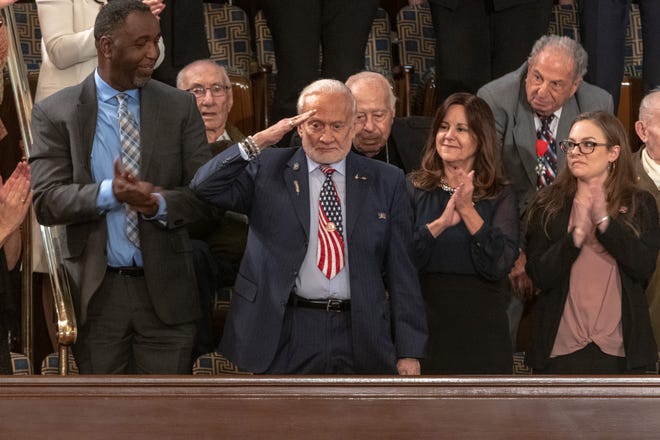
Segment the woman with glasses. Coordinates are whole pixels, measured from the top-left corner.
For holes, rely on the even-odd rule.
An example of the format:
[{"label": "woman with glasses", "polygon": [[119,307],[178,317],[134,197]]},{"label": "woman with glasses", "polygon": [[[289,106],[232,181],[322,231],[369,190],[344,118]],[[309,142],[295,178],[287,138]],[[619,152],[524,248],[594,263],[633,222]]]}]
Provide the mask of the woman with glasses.
[{"label": "woman with glasses", "polygon": [[512,374],[512,350],[503,289],[506,277],[518,255],[519,224],[516,198],[510,186],[505,184],[500,167],[499,146],[492,112],[484,100],[468,93],[457,93],[448,97],[437,111],[429,138],[423,152],[421,169],[411,174],[409,179],[416,217],[415,224],[415,243],[422,290],[425,299],[429,332],[429,344],[426,358],[422,363],[422,374]]},{"label": "woman with glasses", "polygon": [[654,270],[660,239],[657,208],[653,197],[635,186],[630,147],[624,127],[614,115],[604,112],[592,112],[579,115],[573,123],[567,140],[560,142],[561,149],[567,156],[566,166],[552,185],[539,192],[529,209],[527,235],[527,272],[540,292],[533,308],[533,340],[526,361],[536,372],[548,374],[614,374],[628,372],[640,372],[655,364],[657,356],[644,289],[645,285]]}]

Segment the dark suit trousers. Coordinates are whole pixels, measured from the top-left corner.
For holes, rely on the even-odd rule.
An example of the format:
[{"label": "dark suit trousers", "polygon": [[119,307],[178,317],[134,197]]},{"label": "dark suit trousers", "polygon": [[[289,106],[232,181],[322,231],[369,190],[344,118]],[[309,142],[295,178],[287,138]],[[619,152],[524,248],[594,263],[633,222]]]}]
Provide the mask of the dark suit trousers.
[{"label": "dark suit trousers", "polygon": [[81,374],[190,374],[192,365],[191,356],[195,327],[194,322],[177,325],[166,325],[156,315],[148,293],[144,277],[131,277],[106,271],[106,275],[99,289],[92,298],[88,307],[87,320],[81,329],[78,340],[74,347],[74,354]]},{"label": "dark suit trousers", "polygon": [[483,85],[490,81],[518,68],[526,59],[535,41],[547,31],[553,0],[539,0],[535,2],[521,4],[498,10],[494,9],[491,1],[477,0],[464,0],[456,3],[456,7],[452,9],[430,1],[430,5],[436,39],[436,86],[440,103],[452,93],[464,91],[474,93]]},{"label": "dark suit trousers", "polygon": [[[614,99],[614,105],[615,111],[618,107],[621,82],[624,71],[625,47],[625,37],[630,7],[630,0],[583,0],[580,4],[581,37],[583,45],[589,56],[588,70],[585,79],[609,92]],[[642,24],[643,52],[643,65],[644,87],[647,92],[660,85],[660,2],[656,0],[639,0],[639,4]]]},{"label": "dark suit trousers", "polygon": [[293,307],[289,306],[285,312],[284,323],[277,351],[274,360],[264,374],[356,374],[353,359],[351,316],[350,312],[339,312]]},{"label": "dark suit trousers", "polygon": [[[299,93],[305,86],[319,78],[333,78],[344,82],[348,76],[364,69],[365,46],[379,1],[374,0],[269,0],[264,3],[264,12],[273,37],[278,72],[276,89],[273,106],[273,121],[296,114],[296,104]],[[319,46],[322,46],[323,62],[319,67]]]}]

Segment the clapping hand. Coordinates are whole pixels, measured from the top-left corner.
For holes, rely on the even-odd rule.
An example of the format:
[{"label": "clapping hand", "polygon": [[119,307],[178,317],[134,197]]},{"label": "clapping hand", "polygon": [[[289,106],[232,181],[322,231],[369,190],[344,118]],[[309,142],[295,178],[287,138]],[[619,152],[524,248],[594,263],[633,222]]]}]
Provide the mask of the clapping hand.
[{"label": "clapping hand", "polygon": [[158,211],[158,199],[153,193],[159,191],[154,185],[148,182],[138,180],[136,176],[123,169],[120,159],[116,159],[114,165],[114,177],[112,183],[112,188],[114,196],[119,202],[126,203],[134,210],[148,217],[156,215]]},{"label": "clapping hand", "polygon": [[12,174],[3,186],[1,178],[0,181],[0,244],[3,244],[10,234],[17,230],[27,213],[32,201],[32,192],[30,189],[30,182],[31,178],[30,169],[26,162],[20,162],[17,166]]}]

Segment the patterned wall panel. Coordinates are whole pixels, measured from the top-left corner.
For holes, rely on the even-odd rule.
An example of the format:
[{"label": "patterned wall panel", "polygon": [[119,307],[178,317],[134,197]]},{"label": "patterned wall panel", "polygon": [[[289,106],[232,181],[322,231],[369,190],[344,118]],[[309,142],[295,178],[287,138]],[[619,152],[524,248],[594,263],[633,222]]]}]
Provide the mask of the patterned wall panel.
[{"label": "patterned wall panel", "polygon": [[22,54],[27,67],[28,71],[38,71],[41,64],[41,33],[38,18],[37,8],[35,3],[22,3],[13,5],[16,21],[17,31],[18,37],[20,41]]},{"label": "patterned wall panel", "polygon": [[372,26],[367,42],[365,50],[365,69],[381,73],[390,76],[393,64],[390,21],[387,13],[383,8],[378,8]]},{"label": "patterned wall panel", "polygon": [[205,24],[211,59],[224,66],[230,66],[241,71],[247,76],[250,71],[250,63],[252,59],[252,53],[250,43],[249,21],[245,12],[237,6],[222,4],[205,3]]},{"label": "patterned wall panel", "polygon": [[643,53],[642,30],[640,13],[638,4],[632,4],[630,13],[628,26],[626,30],[625,49],[625,57],[624,74],[629,76],[638,77],[642,77],[643,63]]}]

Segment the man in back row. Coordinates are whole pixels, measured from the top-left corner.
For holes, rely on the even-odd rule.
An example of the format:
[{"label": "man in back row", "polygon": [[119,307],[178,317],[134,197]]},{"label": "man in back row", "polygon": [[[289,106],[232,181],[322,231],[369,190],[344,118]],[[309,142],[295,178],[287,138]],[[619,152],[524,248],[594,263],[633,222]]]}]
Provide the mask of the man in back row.
[{"label": "man in back row", "polygon": [[[518,69],[483,86],[478,93],[490,106],[494,114],[497,129],[502,145],[502,158],[506,175],[511,180],[518,198],[521,219],[536,191],[551,183],[565,162],[565,157],[557,148],[558,143],[567,137],[572,123],[576,116],[582,112],[600,110],[613,112],[613,98],[605,91],[583,81],[587,66],[587,54],[580,44],[569,38],[555,35],[545,35],[536,41],[526,62]],[[509,310],[510,323],[513,343],[515,348],[518,322],[522,313],[522,300],[532,295],[534,290],[531,281],[525,272],[526,256],[523,248],[509,276],[514,297]]]},{"label": "man in back row", "polygon": [[[319,80],[304,88],[298,102],[298,116],[284,121],[222,152],[199,170],[190,186],[200,197],[223,208],[246,213],[250,219],[247,249],[241,264],[220,349],[222,353],[241,369],[258,373],[283,374],[420,374],[419,358],[423,358],[427,336],[425,312],[412,255],[412,210],[407,194],[403,173],[395,167],[351,153],[351,143],[357,128],[355,98],[343,83],[333,80]],[[302,148],[265,148],[282,139],[265,135],[283,124],[288,129],[296,126],[302,140]]]},{"label": "man in back row", "polygon": [[349,77],[345,83],[355,97],[357,104],[357,117],[360,128],[356,133],[353,142],[353,150],[360,154],[378,160],[392,164],[402,169],[406,174],[420,167],[421,159],[421,154],[431,128],[432,118],[423,116],[395,117],[396,98],[389,82],[383,75],[375,72],[363,71]]}]

